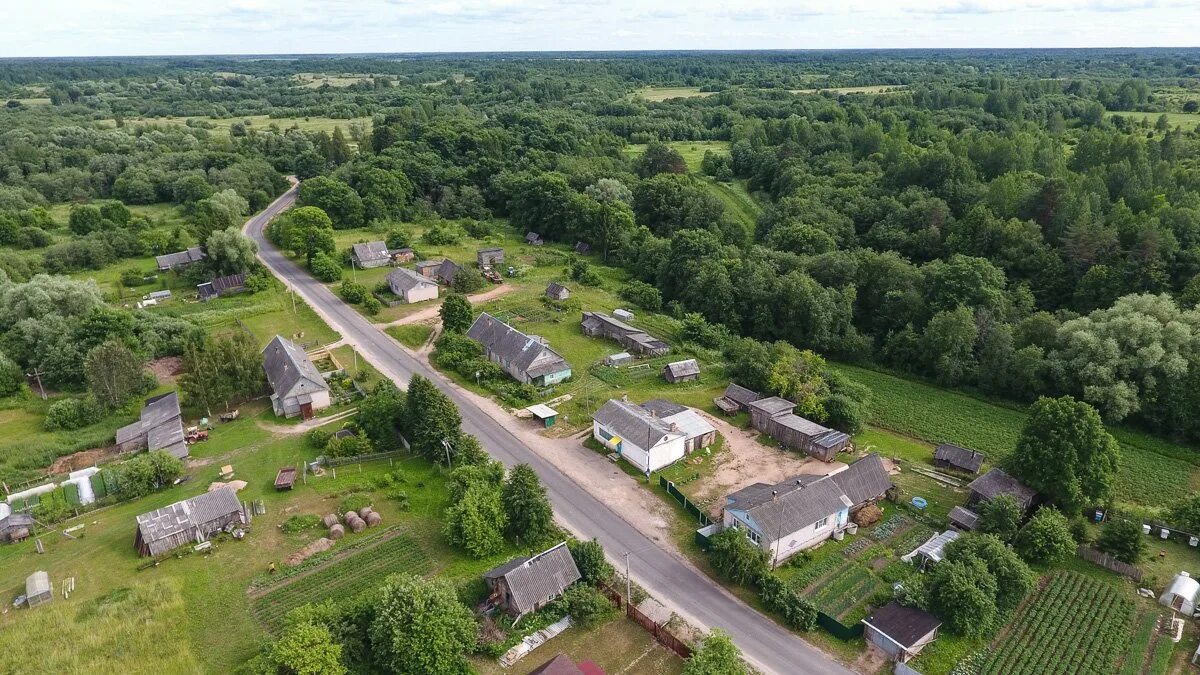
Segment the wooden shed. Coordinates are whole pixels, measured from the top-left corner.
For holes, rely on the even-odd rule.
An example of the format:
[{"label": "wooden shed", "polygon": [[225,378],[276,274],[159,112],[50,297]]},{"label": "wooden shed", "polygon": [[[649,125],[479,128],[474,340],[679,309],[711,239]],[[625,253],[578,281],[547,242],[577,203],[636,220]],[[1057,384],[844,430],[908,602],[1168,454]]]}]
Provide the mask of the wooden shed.
[{"label": "wooden shed", "polygon": [[935,465],[943,468],[975,474],[979,472],[986,458],[982,453],[952,444],[947,443],[940,445],[936,448],[933,461]]},{"label": "wooden shed", "polygon": [[680,361],[669,363],[663,368],[662,373],[663,378],[669,383],[673,384],[690,381],[695,381],[699,379],[700,373],[700,368],[696,359],[688,359]]},{"label": "wooden shed", "polygon": [[862,620],[865,627],[864,635],[867,641],[881,650],[894,662],[905,663],[915,656],[927,645],[936,639],[941,622],[937,617],[920,609],[903,606],[894,601],[876,610],[871,616]]},{"label": "wooden shed", "polygon": [[768,435],[785,447],[801,450],[814,457],[828,462],[833,460],[837,453],[849,447],[851,443],[849,435],[826,427],[794,414],[795,404],[778,397],[769,397],[756,400],[748,404],[752,425],[755,429]]},{"label": "wooden shed", "polygon": [[245,524],[241,503],[235,490],[230,487],[223,487],[145,514],[138,516],[135,546],[140,556],[155,556],[189,544],[199,544],[231,524]]},{"label": "wooden shed", "polygon": [[476,261],[478,266],[492,266],[502,264],[505,259],[504,249],[497,247],[492,247],[477,250]]},{"label": "wooden shed", "polygon": [[297,471],[295,467],[284,467],[279,469],[274,484],[275,490],[289,490],[293,489],[296,477]]}]

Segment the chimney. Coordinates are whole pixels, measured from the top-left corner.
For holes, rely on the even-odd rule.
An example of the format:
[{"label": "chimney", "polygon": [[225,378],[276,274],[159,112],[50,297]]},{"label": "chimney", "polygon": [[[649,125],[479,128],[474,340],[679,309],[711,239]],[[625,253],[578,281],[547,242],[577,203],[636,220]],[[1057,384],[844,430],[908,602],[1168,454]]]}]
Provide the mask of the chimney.
[{"label": "chimney", "polygon": [[675,422],[671,422],[670,425],[670,429],[673,433],[674,432],[678,431],[678,424]]}]

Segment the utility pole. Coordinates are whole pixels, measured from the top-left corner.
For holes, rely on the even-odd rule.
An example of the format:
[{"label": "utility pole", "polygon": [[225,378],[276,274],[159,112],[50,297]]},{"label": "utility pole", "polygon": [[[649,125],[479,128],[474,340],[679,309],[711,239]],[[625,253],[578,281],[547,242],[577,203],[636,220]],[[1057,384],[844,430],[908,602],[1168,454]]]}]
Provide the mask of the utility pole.
[{"label": "utility pole", "polygon": [[355,262],[353,257],[351,257],[352,273],[352,277],[355,282],[357,282],[357,278],[356,271],[357,271]]},{"label": "utility pole", "polygon": [[46,373],[39,367],[35,367],[32,373],[25,374],[28,377],[34,377],[37,381],[40,397],[41,395],[42,400],[48,400],[40,377]]},{"label": "utility pole", "polygon": [[625,551],[626,573],[626,587],[627,585],[626,600],[627,603],[631,602],[631,592],[630,569],[630,551]]}]

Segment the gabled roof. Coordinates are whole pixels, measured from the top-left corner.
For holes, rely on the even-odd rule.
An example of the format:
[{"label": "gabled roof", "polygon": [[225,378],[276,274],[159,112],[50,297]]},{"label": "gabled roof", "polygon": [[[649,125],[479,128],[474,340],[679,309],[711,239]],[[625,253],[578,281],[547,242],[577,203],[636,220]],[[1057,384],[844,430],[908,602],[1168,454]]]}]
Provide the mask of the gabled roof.
[{"label": "gabled roof", "polygon": [[802,476],[773,486],[759,483],[733,493],[727,497],[726,508],[743,512],[757,532],[768,543],[775,541],[777,536],[786,537],[844,509],[850,508],[853,504],[836,482],[827,477]]},{"label": "gabled roof", "polygon": [[726,388],[723,394],[724,397],[741,405],[745,406],[752,402],[756,401],[763,398],[761,394],[731,382]]},{"label": "gabled roof", "polygon": [[192,527],[218,519],[240,511],[241,503],[235,490],[230,487],[222,487],[138,516],[136,519],[143,541],[148,545]]},{"label": "gabled roof", "polygon": [[664,419],[682,412],[688,409],[687,407],[668,400],[659,398],[649,400],[642,404],[641,407]]},{"label": "gabled roof", "polygon": [[268,381],[276,395],[283,396],[290,394],[297,385],[303,382],[302,393],[328,390],[328,385],[307,355],[299,346],[282,336],[276,335],[263,350],[264,368]]},{"label": "gabled roof", "polygon": [[527,335],[483,311],[467,332],[467,337],[480,342],[495,356],[532,379],[553,373],[561,372],[570,368],[565,359],[538,338]]},{"label": "gabled roof", "polygon": [[846,469],[830,476],[856,506],[882,496],[894,485],[878,454],[872,453],[852,464]]},{"label": "gabled roof", "polygon": [[207,255],[201,247],[190,247],[182,251],[158,256],[155,257],[157,265],[160,269],[186,265],[204,259]]},{"label": "gabled roof", "polygon": [[525,241],[528,243],[533,243],[541,240],[541,235],[536,232],[529,231],[525,236]]},{"label": "gabled roof", "polygon": [[385,260],[389,258],[389,252],[386,243],[382,241],[371,241],[373,242],[357,243],[352,245],[352,254],[355,259],[361,261]]},{"label": "gabled roof", "polygon": [[920,609],[903,606],[894,601],[878,609],[870,616],[863,620],[864,623],[874,628],[906,649],[916,646],[922,639],[941,625],[941,621],[935,616]]},{"label": "gabled roof", "polygon": [[184,439],[179,399],[177,393],[173,391],[147,399],[146,404],[140,412],[138,421],[120,428],[116,431],[116,443],[120,445],[144,436],[146,441],[147,451],[163,450],[178,458],[187,457],[189,453]]},{"label": "gabled roof", "polygon": [[444,261],[425,260],[423,261],[417,262],[415,266],[417,270],[422,270],[426,268],[435,267],[440,267]]},{"label": "gabled roof", "polygon": [[1020,505],[1027,506],[1037,494],[1035,490],[1023,484],[999,468],[993,468],[987,473],[971,482],[968,487],[972,492],[977,493],[981,498],[989,500],[1003,494],[1008,494],[1013,496]]},{"label": "gabled roof", "polygon": [[594,420],[621,438],[629,440],[633,444],[647,450],[671,438],[683,437],[683,432],[672,430],[667,422],[654,416],[648,410],[627,401],[611,399],[592,416]]},{"label": "gabled roof", "polygon": [[546,294],[549,297],[555,297],[564,292],[568,293],[570,292],[568,288],[556,282],[552,282],[547,285]]},{"label": "gabled roof", "polygon": [[458,265],[449,259],[444,259],[438,267],[436,273],[437,278],[447,284],[452,284],[459,269]]},{"label": "gabled roof", "polygon": [[675,378],[700,374],[700,368],[696,359],[688,359],[680,361],[669,363],[664,368]]},{"label": "gabled roof", "polygon": [[975,473],[979,471],[986,457],[981,453],[952,444],[942,444],[935,449],[934,460],[944,461],[957,468]]},{"label": "gabled roof", "polygon": [[675,424],[678,430],[683,433],[687,439],[696,438],[717,431],[713,426],[694,410],[686,408],[662,419],[669,424]]},{"label": "gabled roof", "polygon": [[579,580],[581,576],[565,541],[528,559],[517,559],[485,573],[485,578],[504,578],[512,597],[511,604],[518,612],[523,613],[531,610],[540,603],[562,594],[570,585]]},{"label": "gabled roof", "polygon": [[775,416],[788,413],[795,409],[795,404],[785,399],[775,396],[756,399],[748,403],[748,407],[761,411],[770,416]]},{"label": "gabled roof", "polygon": [[401,292],[408,291],[421,286],[435,286],[436,284],[428,278],[424,276],[406,268],[398,267],[390,271],[386,277],[387,282],[393,290],[399,288]]},{"label": "gabled roof", "polygon": [[960,526],[968,530],[973,530],[976,526],[979,515],[976,512],[963,507],[955,505],[950,511],[948,515],[948,519],[951,524]]}]

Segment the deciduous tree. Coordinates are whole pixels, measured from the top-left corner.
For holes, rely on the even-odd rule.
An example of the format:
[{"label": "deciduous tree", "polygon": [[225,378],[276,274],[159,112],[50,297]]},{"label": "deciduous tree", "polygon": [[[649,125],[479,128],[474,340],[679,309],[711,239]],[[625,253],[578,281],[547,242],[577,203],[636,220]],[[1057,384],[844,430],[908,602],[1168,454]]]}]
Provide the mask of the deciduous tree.
[{"label": "deciduous tree", "polygon": [[751,672],[743,660],[741,651],[733,643],[729,635],[720,629],[714,629],[704,639],[699,648],[692,653],[683,669],[683,675],[746,675]]},{"label": "deciduous tree", "polygon": [[475,644],[478,629],[470,610],[459,601],[454,589],[447,581],[440,579],[425,580],[418,576],[405,574],[390,577],[378,594],[373,619],[369,631],[372,646],[377,652],[379,662],[392,672],[416,675],[436,675],[464,673],[469,669],[464,656]]},{"label": "deciduous tree", "polygon": [[1065,512],[1076,513],[1086,505],[1101,503],[1108,499],[1112,491],[1118,464],[1119,451],[1117,442],[1106,430],[1096,410],[1086,403],[1068,396],[1055,399],[1041,398],[1032,405],[1020,439],[1010,460],[1010,467],[1014,476],[1047,497]]},{"label": "deciduous tree", "polygon": [[439,311],[443,323],[443,327],[446,331],[454,333],[465,333],[472,323],[474,318],[474,312],[468,299],[461,294],[455,293],[449,295],[444,299]]}]

